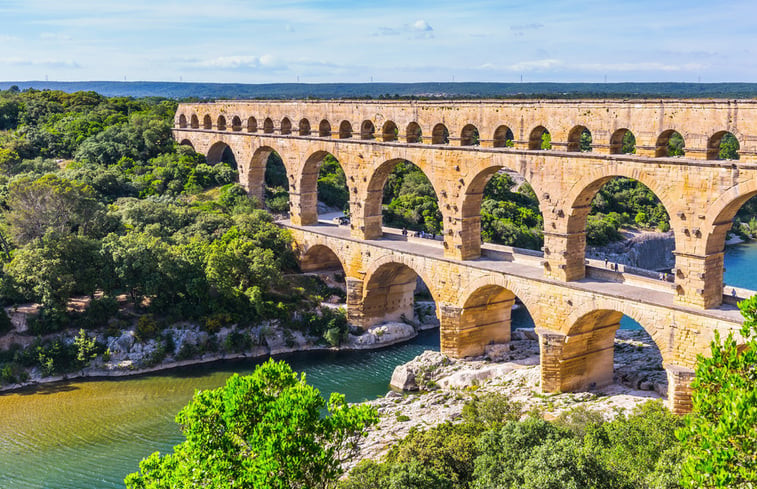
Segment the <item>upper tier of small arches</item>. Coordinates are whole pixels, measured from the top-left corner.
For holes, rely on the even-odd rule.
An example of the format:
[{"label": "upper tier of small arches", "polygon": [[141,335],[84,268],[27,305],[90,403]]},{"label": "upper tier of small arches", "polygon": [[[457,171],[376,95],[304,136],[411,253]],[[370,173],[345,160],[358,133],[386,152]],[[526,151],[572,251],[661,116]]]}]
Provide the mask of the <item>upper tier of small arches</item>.
[{"label": "upper tier of small arches", "polygon": [[[600,101],[588,110],[582,102],[564,102],[555,108],[546,102],[529,110],[519,106],[520,114],[513,114],[512,104],[502,104],[501,111],[496,110],[496,103],[485,107],[490,110],[472,110],[465,104],[457,111],[453,102],[449,107],[434,106],[423,110],[398,110],[397,104],[387,105],[359,101],[351,105],[351,110],[334,110],[328,103],[292,103],[180,104],[176,118],[176,128],[256,133],[284,136],[365,140],[392,143],[467,146],[584,152],[590,151],[613,154],[636,154],[647,157],[683,156],[710,160],[757,156],[757,104],[738,101],[748,109],[733,110],[732,102],[717,105],[691,102],[683,103],[683,107],[667,107],[676,103],[640,104],[627,103],[623,114],[623,102],[614,102],[602,112]],[[365,118],[365,105],[375,105],[370,116]],[[721,144],[727,140],[728,151],[721,151]],[[315,109],[325,109],[326,116]],[[345,104],[333,103],[343,109]],[[391,109],[378,113],[379,108]]]}]

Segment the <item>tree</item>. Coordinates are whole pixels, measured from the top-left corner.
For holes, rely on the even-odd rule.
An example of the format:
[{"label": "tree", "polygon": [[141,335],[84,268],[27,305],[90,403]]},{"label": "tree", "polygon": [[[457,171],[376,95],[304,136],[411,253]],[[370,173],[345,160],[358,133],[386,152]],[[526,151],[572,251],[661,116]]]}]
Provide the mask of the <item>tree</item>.
[{"label": "tree", "polygon": [[711,357],[699,356],[694,380],[692,384],[692,413],[687,419],[686,426],[677,432],[684,444],[686,453],[682,481],[685,487],[710,488],[753,488],[757,483],[757,295],[738,304],[745,319],[740,332],[744,342],[740,346],[731,331],[725,339],[721,339],[717,331],[711,346]]},{"label": "tree", "polygon": [[175,418],[187,439],[174,448],[174,452],[163,456],[156,452],[141,462],[139,471],[126,477],[125,482],[128,489],[166,489],[202,487],[208,489],[282,489],[295,488],[310,489],[335,487],[337,478],[342,474],[341,464],[355,455],[358,440],[365,435],[366,428],[379,420],[374,409],[364,405],[349,406],[342,395],[334,393],[327,402],[316,389],[306,383],[304,374],[298,376],[286,363],[270,360],[256,368],[252,375],[243,377],[234,374],[223,387],[213,390],[196,392],[194,398]]},{"label": "tree", "polygon": [[92,187],[49,174],[38,178],[24,177],[12,182],[9,187],[7,203],[11,210],[6,214],[15,240],[21,245],[41,237],[50,231],[60,234],[78,233],[84,235],[92,233],[97,227],[104,215],[104,208],[96,199],[96,195]]}]

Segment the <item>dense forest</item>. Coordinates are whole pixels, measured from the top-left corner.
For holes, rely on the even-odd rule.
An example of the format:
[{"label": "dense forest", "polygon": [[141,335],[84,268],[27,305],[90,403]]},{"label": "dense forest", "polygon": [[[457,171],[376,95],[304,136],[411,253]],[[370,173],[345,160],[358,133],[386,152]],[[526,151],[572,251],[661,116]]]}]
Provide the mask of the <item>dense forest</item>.
[{"label": "dense forest", "polygon": [[[303,287],[302,279],[284,275],[298,269],[289,236],[237,183],[236,169],[225,163],[207,165],[204,156],[174,142],[170,133],[177,102],[158,99],[107,98],[92,92],[20,91],[13,89],[0,93],[0,299],[5,307],[37,302],[41,307],[29,322],[28,334],[41,337],[65,329],[109,328],[115,332],[137,322],[137,334],[142,340],[159,336],[163,328],[176,321],[194,321],[210,332],[230,324],[243,325],[270,318],[325,335],[337,344],[347,330],[346,321],[335,313],[307,313],[318,307],[320,294],[335,293],[319,283]],[[77,369],[88,363],[81,346],[52,339],[41,340],[26,349],[13,348],[0,353],[0,384],[23,380],[24,367],[39,366],[50,375]],[[86,309],[71,309],[73,297],[88,297]],[[0,335],[11,327],[8,317],[0,310]],[[103,345],[88,345],[90,353],[105,354]]]}]

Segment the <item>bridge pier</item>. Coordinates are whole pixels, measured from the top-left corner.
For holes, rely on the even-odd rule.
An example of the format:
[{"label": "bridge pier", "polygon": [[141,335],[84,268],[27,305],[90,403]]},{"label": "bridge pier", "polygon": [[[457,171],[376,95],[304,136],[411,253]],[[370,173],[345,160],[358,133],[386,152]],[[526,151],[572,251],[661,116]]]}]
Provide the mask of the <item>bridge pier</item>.
[{"label": "bridge pier", "polygon": [[317,205],[317,192],[309,192],[301,193],[290,187],[289,198],[290,196],[290,219],[293,224],[303,226],[317,224],[318,220]]},{"label": "bridge pier", "polygon": [[689,368],[683,367],[676,365],[666,365],[668,384],[668,408],[675,414],[685,414],[691,412],[692,408],[692,392],[691,385],[695,376],[695,371]]},{"label": "bridge pier", "polygon": [[440,323],[441,347],[442,352],[450,356],[458,358],[483,355],[487,345],[509,343],[511,338],[511,314],[515,299],[514,294],[508,290],[498,286],[487,286],[479,289],[470,297],[462,308],[457,306],[447,305],[440,307],[441,312]]},{"label": "bridge pier", "polygon": [[614,313],[605,316],[607,323],[596,326],[593,330],[568,335],[545,329],[537,328],[540,341],[541,384],[543,392],[570,392],[590,390],[613,383],[614,370],[614,339],[622,314]]},{"label": "bridge pier", "polygon": [[346,301],[347,317],[348,323],[366,329],[370,326],[365,326],[362,303],[363,305],[363,289],[364,281],[353,277],[345,276],[346,286]]},{"label": "bridge pier", "polygon": [[544,231],[544,240],[545,276],[562,281],[570,281],[579,280],[585,277],[585,259],[586,235],[584,231],[568,233],[558,233]]},{"label": "bridge pier", "polygon": [[676,259],[676,267],[674,271],[677,285],[676,301],[685,304],[706,309],[714,308],[722,305],[723,287],[722,277],[724,272],[724,252],[720,252],[704,256],[691,255],[679,252],[674,252]]}]

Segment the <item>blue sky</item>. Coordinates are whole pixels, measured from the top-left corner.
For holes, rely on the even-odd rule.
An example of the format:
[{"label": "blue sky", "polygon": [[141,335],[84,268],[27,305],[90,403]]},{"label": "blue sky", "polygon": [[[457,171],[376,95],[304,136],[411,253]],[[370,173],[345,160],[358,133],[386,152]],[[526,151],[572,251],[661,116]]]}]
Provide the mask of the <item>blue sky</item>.
[{"label": "blue sky", "polygon": [[370,2],[271,0],[266,1],[216,0],[117,0],[95,1],[71,0],[0,0],[0,80],[139,80],[262,83],[279,82],[457,81],[556,81],[615,82],[626,81],[757,81],[757,1],[749,0],[719,2],[648,0],[633,2],[544,0],[539,2],[518,1],[374,0]]}]

